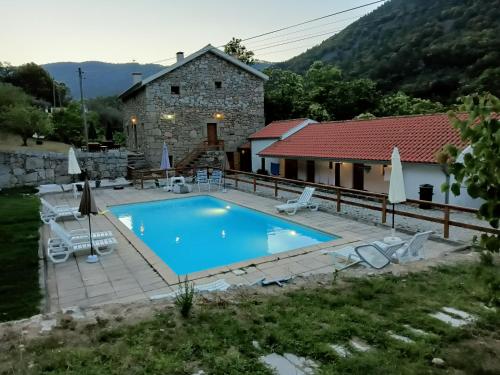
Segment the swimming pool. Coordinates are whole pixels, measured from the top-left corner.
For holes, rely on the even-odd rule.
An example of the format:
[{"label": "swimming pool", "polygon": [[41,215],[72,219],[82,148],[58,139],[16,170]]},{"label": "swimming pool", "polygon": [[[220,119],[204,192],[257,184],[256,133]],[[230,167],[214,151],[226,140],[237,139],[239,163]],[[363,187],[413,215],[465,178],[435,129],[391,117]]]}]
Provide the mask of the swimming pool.
[{"label": "swimming pool", "polygon": [[197,197],[184,198],[115,206],[109,209],[126,227],[132,231],[178,275],[182,275],[214,268],[317,244],[340,238],[309,228],[276,217],[209,196],[195,196]]}]

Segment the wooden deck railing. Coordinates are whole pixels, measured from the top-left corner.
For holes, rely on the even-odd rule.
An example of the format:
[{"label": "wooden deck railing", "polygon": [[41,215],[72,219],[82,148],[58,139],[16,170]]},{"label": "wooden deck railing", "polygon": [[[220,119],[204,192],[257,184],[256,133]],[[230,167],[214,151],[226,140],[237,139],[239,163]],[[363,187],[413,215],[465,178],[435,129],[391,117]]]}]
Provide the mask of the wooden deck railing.
[{"label": "wooden deck railing", "polygon": [[[278,192],[282,191],[300,194],[302,191],[293,187],[300,187],[311,186],[317,189],[314,195],[317,198],[326,200],[336,202],[336,211],[340,212],[343,204],[359,207],[381,212],[381,222],[386,223],[388,214],[392,214],[392,205],[389,203],[387,194],[352,189],[316,183],[313,183],[273,176],[263,175],[235,170],[226,169],[226,178],[234,181],[235,189],[241,183],[252,184],[254,194],[259,186],[269,188],[274,190],[274,196],[278,198]],[[500,234],[500,230],[490,227],[450,220],[450,212],[453,211],[477,214],[477,209],[434,202],[408,199],[405,204],[414,205],[424,204],[430,206],[443,212],[442,218],[405,211],[397,208],[402,204],[397,204],[393,214],[397,215],[442,224],[444,238],[449,238],[450,226],[454,226],[486,233]],[[349,198],[361,198],[363,202],[349,200]],[[329,193],[333,196],[324,195]]]}]

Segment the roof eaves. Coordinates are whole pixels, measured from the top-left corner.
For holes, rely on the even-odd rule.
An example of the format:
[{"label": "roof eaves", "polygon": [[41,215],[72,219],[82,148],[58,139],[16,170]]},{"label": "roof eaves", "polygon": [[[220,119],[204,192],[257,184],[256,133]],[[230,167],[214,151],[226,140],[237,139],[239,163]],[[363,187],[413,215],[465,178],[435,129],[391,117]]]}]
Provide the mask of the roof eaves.
[{"label": "roof eaves", "polygon": [[118,98],[123,99],[121,100],[125,99],[135,92],[139,90],[144,87],[143,82],[144,81],[141,81],[134,84],[122,93],[118,95]]}]

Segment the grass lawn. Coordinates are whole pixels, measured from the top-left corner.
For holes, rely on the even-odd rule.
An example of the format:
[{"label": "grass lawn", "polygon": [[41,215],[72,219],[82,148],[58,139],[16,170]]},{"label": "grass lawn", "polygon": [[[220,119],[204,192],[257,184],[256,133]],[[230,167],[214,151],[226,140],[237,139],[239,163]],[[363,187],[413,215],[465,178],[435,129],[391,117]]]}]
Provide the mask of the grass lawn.
[{"label": "grass lawn", "polygon": [[[242,292],[230,300],[198,301],[189,319],[180,318],[177,308],[169,306],[148,320],[127,325],[122,320],[125,316],[110,320],[98,319],[96,324],[64,324],[53,331],[49,337],[24,342],[18,337],[0,348],[0,373],[75,374],[191,374],[202,368],[206,374],[272,374],[257,359],[270,352],[292,353],[312,359],[321,365],[315,374],[401,374],[449,373],[458,374],[500,374],[500,338],[499,291],[500,279],[498,268],[469,264],[439,268],[403,277],[382,276],[360,279],[344,279],[322,285],[315,284],[295,290],[272,295],[258,295]],[[444,306],[459,308],[478,317],[477,323],[461,328],[453,328],[429,316]],[[364,353],[356,352],[349,358],[340,358],[328,345],[346,343],[353,337],[360,338],[372,346],[372,350]],[[397,341],[386,334],[388,330],[411,337],[415,342],[408,344]],[[428,332],[427,337],[415,334],[405,328],[405,324]],[[445,367],[436,367],[430,363],[435,356],[444,359]],[[483,303],[497,306],[496,310],[483,307]],[[260,348],[253,347],[252,340],[259,341]]]},{"label": "grass lawn", "polygon": [[39,215],[39,199],[33,195],[34,189],[12,189],[0,191],[0,297],[0,321],[4,321],[24,318],[38,313],[41,296],[39,281],[38,245],[40,220]]},{"label": "grass lawn", "polygon": [[47,151],[52,152],[67,153],[70,145],[61,142],[49,141],[44,141],[42,145],[37,145],[35,140],[31,139],[28,140],[28,146],[22,146],[22,140],[20,136],[2,132],[0,132],[0,151],[4,151],[9,152],[21,150],[38,151]]}]

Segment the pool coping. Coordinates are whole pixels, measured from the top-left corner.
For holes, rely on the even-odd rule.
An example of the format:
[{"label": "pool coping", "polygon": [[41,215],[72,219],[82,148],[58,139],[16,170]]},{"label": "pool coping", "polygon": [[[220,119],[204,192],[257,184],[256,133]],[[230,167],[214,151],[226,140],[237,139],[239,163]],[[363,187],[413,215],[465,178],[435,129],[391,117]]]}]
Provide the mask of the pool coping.
[{"label": "pool coping", "polygon": [[293,216],[286,218],[277,214],[263,211],[247,205],[229,197],[222,198],[209,192],[203,192],[201,193],[192,193],[188,196],[172,197],[168,197],[157,199],[138,200],[133,202],[123,203],[123,205],[131,204],[152,202],[176,199],[183,199],[198,196],[207,196],[233,203],[233,204],[284,220],[330,235],[337,236],[337,238],[323,243],[286,251],[280,253],[247,260],[243,261],[183,275],[176,274],[169,266],[132,231],[123,224],[109,209],[113,206],[117,206],[121,204],[106,206],[104,215],[123,236],[130,244],[163,279],[169,285],[174,285],[179,284],[186,275],[190,281],[226,273],[242,268],[259,265],[310,253],[315,251],[342,246],[359,241],[359,239],[347,234],[338,235],[322,228],[318,228],[311,225],[302,223],[291,219]]}]

